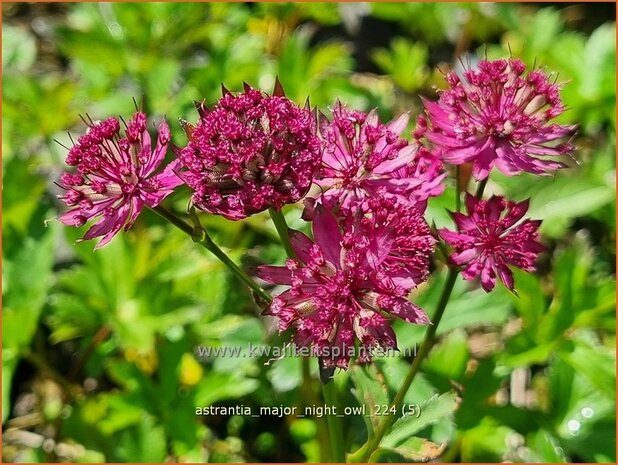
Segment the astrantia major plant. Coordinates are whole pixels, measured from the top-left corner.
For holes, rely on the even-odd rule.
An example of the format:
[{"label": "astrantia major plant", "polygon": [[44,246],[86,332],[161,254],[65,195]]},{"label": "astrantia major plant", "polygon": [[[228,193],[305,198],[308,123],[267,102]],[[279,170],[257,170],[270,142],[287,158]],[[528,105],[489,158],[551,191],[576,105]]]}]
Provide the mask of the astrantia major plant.
[{"label": "astrantia major plant", "polygon": [[[576,127],[551,122],[564,111],[558,86],[540,69],[527,71],[521,60],[484,61],[460,75],[452,72],[445,76],[447,87],[436,101],[423,100],[425,113],[417,117],[417,128],[410,134],[408,113],[386,124],[380,122],[375,109],[367,113],[350,109],[337,100],[328,115],[288,100],[278,80],[272,95],[247,86],[239,94],[226,90],[215,104],[196,103],[199,119],[195,125],[181,121],[187,140],[183,147],[173,146],[167,122],[159,122],[155,144],[148,131],[145,115],[138,111],[123,129],[116,117],[89,124],[88,130],[69,151],[66,162],[77,169],[60,177],[61,198],[70,209],[58,218],[65,224],[80,227],[93,217],[98,219],[82,239],[102,238],[97,247],[105,246],[121,229],[129,229],[146,205],[214,254],[251,289],[263,314],[275,317],[280,331],[289,331],[293,340],[318,358],[326,402],[333,401],[333,383],[328,382],[336,370],[371,361],[371,348],[397,348],[397,337],[390,323],[395,319],[427,327],[425,337],[388,411],[397,411],[433,344],[437,329],[459,273],[489,293],[499,281],[516,293],[511,267],[534,273],[537,256],[544,250],[539,237],[540,220],[525,219],[530,199],[516,202],[496,195],[483,199],[488,178],[494,167],[509,177],[521,173],[544,174],[565,166],[562,159],[574,151],[570,141]],[[217,246],[200,223],[196,209],[237,221],[268,209],[289,259],[282,265],[262,264],[253,278]],[[478,183],[475,195],[465,193],[465,213],[458,210],[465,186],[455,181],[457,211],[452,212],[454,228],[430,229],[425,218],[427,200],[443,194],[454,167],[467,164]],[[442,292],[429,316],[410,299],[410,293],[428,279],[432,268],[449,270]],[[348,455],[348,461],[367,461],[397,418],[386,414],[362,447]],[[161,204],[184,182],[192,192],[186,219]],[[296,203],[298,215],[310,223],[313,237],[288,229],[281,208]],[[334,461],[346,460],[337,420],[328,419]],[[262,284],[284,286],[271,295]],[[176,159],[165,164],[167,151],[175,153]]]}]

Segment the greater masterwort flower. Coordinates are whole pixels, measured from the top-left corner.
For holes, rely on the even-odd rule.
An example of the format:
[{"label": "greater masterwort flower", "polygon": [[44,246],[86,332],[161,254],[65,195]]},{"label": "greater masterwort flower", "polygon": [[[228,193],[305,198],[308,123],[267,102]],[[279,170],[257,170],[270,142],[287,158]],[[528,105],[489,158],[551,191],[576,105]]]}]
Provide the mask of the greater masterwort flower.
[{"label": "greater masterwort flower", "polygon": [[440,236],[452,246],[454,251],[450,258],[454,263],[463,267],[462,274],[465,279],[471,280],[479,276],[484,290],[488,292],[494,288],[497,275],[507,288],[514,291],[514,280],[509,265],[531,272],[535,271],[535,262],[540,252],[546,248],[538,242],[539,238],[538,228],[542,224],[540,220],[526,220],[519,222],[528,210],[529,201],[516,202],[506,201],[503,197],[493,196],[487,200],[479,200],[467,193],[465,201],[468,214],[452,213],[458,232],[445,229],[440,230]]},{"label": "greater masterwort flower", "polygon": [[[364,362],[371,357],[371,349],[376,347],[396,348],[396,337],[389,323],[389,314],[415,324],[426,324],[430,321],[421,309],[406,298],[410,288],[426,277],[428,260],[432,246],[427,244],[427,238],[421,238],[416,246],[412,241],[397,241],[395,229],[387,230],[378,217],[373,224],[360,225],[356,228],[347,227],[342,231],[334,216],[322,207],[317,207],[313,223],[314,242],[300,232],[292,232],[290,239],[297,258],[288,260],[284,267],[264,266],[258,268],[258,276],[270,283],[287,285],[291,287],[275,297],[267,313],[278,317],[280,331],[291,327],[295,328],[295,341],[298,345],[311,348],[313,353],[323,358],[324,366],[346,368],[358,339],[362,348],[359,359]],[[419,226],[407,228],[407,233],[428,234],[428,229]],[[416,268],[410,279],[402,279],[401,269]],[[411,256],[416,254],[423,257],[413,264]]]},{"label": "greater masterwort flower", "polygon": [[402,289],[406,294],[427,279],[429,271],[430,258],[436,242],[423,216],[423,211],[420,204],[413,206],[397,202],[394,198],[377,198],[368,200],[365,214],[354,217],[345,217],[343,221],[346,231],[350,231],[358,237],[363,237],[380,250],[380,255],[373,255],[371,248],[367,257],[371,264],[375,266],[379,277],[386,279]]},{"label": "greater masterwort flower", "polygon": [[352,213],[365,210],[369,199],[377,196],[384,197],[394,197],[403,203],[413,203],[426,200],[430,196],[439,195],[443,189],[442,182],[443,178],[441,162],[432,156],[418,144],[411,144],[400,137],[408,123],[409,117],[406,113],[387,125],[380,124],[376,110],[366,113],[348,110],[338,101],[333,109],[333,122],[324,121],[321,125],[320,130],[324,143],[324,151],[321,168],[316,177],[316,183],[324,190],[318,201],[330,208],[337,206],[343,213]]},{"label": "greater masterwort flower", "polygon": [[65,162],[70,166],[76,166],[76,172],[62,174],[59,185],[67,192],[61,198],[71,209],[58,218],[63,224],[80,227],[93,217],[101,218],[85,234],[81,240],[87,240],[102,236],[95,248],[105,246],[122,228],[129,229],[136,219],[144,206],[155,207],[182,182],[173,172],[177,162],[173,162],[157,175],[152,175],[164,160],[170,140],[170,132],[167,123],[163,120],[159,125],[156,145],[153,149],[151,138],[146,128],[147,119],[145,114],[137,111],[128,123],[122,137],[119,121],[115,118],[109,118],[101,122],[90,124],[87,131],[69,151]]},{"label": "greater masterwort flower", "polygon": [[189,131],[189,144],[178,154],[186,170],[179,174],[194,191],[193,203],[199,208],[235,221],[272,207],[279,210],[284,204],[297,202],[305,195],[311,184],[320,159],[320,142],[316,134],[315,115],[307,108],[300,108],[279,92],[271,96],[245,85],[245,91],[237,95],[225,90],[223,96],[212,109],[198,104],[200,116],[197,126]]},{"label": "greater masterwort flower", "polygon": [[559,95],[560,86],[549,81],[550,77],[539,69],[526,72],[526,67],[519,59],[481,61],[475,70],[467,70],[462,80],[454,71],[445,76],[450,88],[442,92],[437,102],[424,101],[429,120],[420,119],[421,126],[427,125],[425,136],[436,146],[436,155],[453,164],[473,163],[473,176],[478,180],[486,179],[494,165],[507,176],[525,172],[540,174],[563,167],[555,158],[569,154],[574,149],[568,140],[574,133],[576,127],[550,123],[550,121],[562,113],[564,108]]}]

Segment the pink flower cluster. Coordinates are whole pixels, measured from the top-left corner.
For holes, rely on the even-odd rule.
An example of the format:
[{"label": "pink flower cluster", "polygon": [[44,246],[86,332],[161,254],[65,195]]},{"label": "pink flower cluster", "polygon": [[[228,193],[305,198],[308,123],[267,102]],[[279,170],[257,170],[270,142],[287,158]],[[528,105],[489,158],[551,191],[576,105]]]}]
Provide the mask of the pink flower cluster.
[{"label": "pink flower cluster", "polygon": [[541,174],[563,167],[563,163],[556,159],[572,153],[573,148],[568,139],[574,134],[576,127],[549,122],[564,112],[564,107],[560,99],[559,86],[550,82],[550,78],[542,71],[537,69],[526,73],[526,67],[519,59],[480,61],[476,69],[467,70],[462,78],[453,71],[446,76],[449,88],[441,93],[438,102],[424,102],[428,117],[419,117],[419,134],[424,134],[433,145],[435,154],[445,162],[455,164],[472,163],[474,177],[478,180],[486,179],[494,165],[503,173],[510,176],[523,172]]},{"label": "pink flower cluster", "polygon": [[186,169],[181,175],[186,184],[194,190],[192,201],[198,208],[233,220],[237,220],[272,207],[279,209],[285,204],[297,202],[306,194],[310,187],[320,159],[320,142],[316,134],[314,114],[307,108],[300,108],[284,96],[270,96],[246,86],[245,91],[237,96],[227,91],[212,109],[199,105],[200,120],[191,133],[188,145],[179,152],[179,158]]},{"label": "pink flower cluster", "polygon": [[157,141],[154,149],[147,127],[147,119],[145,114],[138,112],[128,121],[122,138],[119,120],[111,117],[101,122],[90,124],[88,130],[69,151],[66,160],[67,165],[76,167],[76,172],[62,174],[59,186],[67,192],[60,197],[70,209],[58,218],[63,224],[80,227],[95,216],[100,219],[84,234],[82,241],[102,237],[96,248],[106,245],[122,228],[129,229],[145,206],[154,207],[161,203],[182,182],[173,171],[179,162],[171,162],[159,175],[152,175],[163,162],[171,139],[169,128],[165,120],[159,124]]},{"label": "pink flower cluster", "polygon": [[[432,233],[424,218],[428,200],[444,192],[448,164],[470,164],[474,178],[484,182],[494,167],[509,176],[524,172],[539,174],[565,166],[559,159],[573,151],[569,140],[576,128],[550,122],[564,111],[558,89],[540,69],[527,72],[520,60],[483,61],[460,77],[453,72],[446,76],[449,88],[441,92],[437,102],[424,101],[425,115],[418,118],[413,137],[404,136],[410,117],[405,113],[389,123],[381,123],[376,110],[365,113],[349,109],[337,101],[328,117],[292,103],[277,82],[273,96],[247,86],[242,93],[227,92],[211,107],[197,103],[199,118],[195,126],[184,124],[188,141],[184,147],[173,146],[167,122],[160,122],[154,148],[143,113],[137,112],[122,131],[116,118],[90,124],[88,130],[69,151],[66,162],[77,171],[61,175],[60,186],[66,192],[60,197],[70,209],[58,219],[68,225],[81,226],[93,218],[99,218],[82,239],[102,238],[97,247],[107,244],[122,228],[129,229],[144,206],[155,208],[183,182],[192,190],[192,204],[201,210],[235,220],[304,200],[303,218],[312,221],[313,240],[297,230],[289,233],[294,254],[283,266],[261,266],[257,275],[266,282],[288,287],[274,298],[266,313],[278,318],[280,331],[293,327],[297,344],[311,348],[326,367],[348,367],[351,348],[397,347],[397,341],[390,324],[392,316],[414,324],[429,324],[429,317],[407,298],[412,290],[428,279],[432,253],[439,237],[451,246],[450,266],[460,268],[464,279],[479,278],[484,291],[492,291],[498,277],[509,290],[515,290],[511,266],[532,272],[536,258],[543,248],[539,241],[539,221],[524,219],[529,202],[512,202],[496,195],[487,200],[466,194],[466,213],[453,212],[456,231],[445,229]],[[320,356],[322,349],[339,347],[338,355]],[[165,166],[164,162],[169,148],[178,158]]]},{"label": "pink flower cluster", "polygon": [[502,196],[493,196],[486,201],[477,199],[468,194],[465,200],[468,216],[457,212],[452,214],[457,228],[457,233],[446,229],[440,230],[440,236],[453,247],[454,253],[450,258],[456,264],[462,267],[462,276],[469,280],[479,276],[483,289],[489,292],[494,288],[497,275],[507,288],[514,291],[514,280],[508,264],[533,273],[538,254],[546,248],[539,243],[538,227],[542,221],[526,219],[520,223],[529,206],[529,201],[516,202],[506,201]]},{"label": "pink flower cluster", "polygon": [[320,122],[320,137],[322,141],[322,160],[314,179],[320,195],[307,198],[304,217],[313,219],[314,242],[299,233],[294,233],[293,246],[298,258],[289,260],[285,267],[262,267],[258,275],[270,283],[292,286],[275,298],[267,313],[278,317],[281,331],[293,326],[297,345],[311,347],[319,357],[325,347],[339,349],[322,358],[323,366],[347,368],[350,358],[350,350],[358,344],[364,348],[362,361],[366,361],[372,347],[396,348],[396,336],[390,327],[389,317],[397,317],[414,324],[426,324],[430,321],[423,311],[407,299],[409,292],[427,279],[435,241],[423,216],[427,198],[440,194],[444,190],[442,164],[421,146],[400,137],[408,123],[408,115],[403,115],[389,124],[381,124],[375,111],[365,113],[348,110],[338,101],[332,111],[332,121],[324,119]]},{"label": "pink flower cluster", "polygon": [[[325,367],[347,368],[350,358],[350,351],[358,341],[366,350],[361,353],[366,357],[372,347],[396,348],[397,344],[388,316],[394,316],[414,324],[426,324],[430,321],[421,309],[406,298],[410,290],[426,279],[434,241],[427,225],[418,211],[412,209],[407,217],[399,217],[395,227],[389,227],[389,214],[381,210],[381,205],[376,205],[375,214],[342,226],[331,212],[318,206],[313,222],[314,242],[301,232],[291,233],[291,242],[297,258],[288,260],[284,267],[263,266],[258,269],[258,276],[270,283],[287,285],[291,288],[276,296],[266,313],[278,317],[280,330],[295,327],[295,341],[298,345],[311,347],[315,356],[321,356]],[[326,350],[334,347],[339,350]]]},{"label": "pink flower cluster", "polygon": [[441,194],[444,189],[442,182],[445,176],[442,172],[442,163],[417,143],[411,143],[400,137],[408,124],[409,116],[404,114],[394,121],[386,125],[379,122],[376,110],[366,113],[348,110],[338,101],[334,107],[332,122],[324,121],[321,125],[320,129],[324,144],[321,168],[316,176],[316,183],[324,190],[319,200],[327,207],[340,209],[343,213],[347,214],[366,209],[369,200],[378,197],[392,197],[405,204],[413,204],[424,201],[429,197]]}]

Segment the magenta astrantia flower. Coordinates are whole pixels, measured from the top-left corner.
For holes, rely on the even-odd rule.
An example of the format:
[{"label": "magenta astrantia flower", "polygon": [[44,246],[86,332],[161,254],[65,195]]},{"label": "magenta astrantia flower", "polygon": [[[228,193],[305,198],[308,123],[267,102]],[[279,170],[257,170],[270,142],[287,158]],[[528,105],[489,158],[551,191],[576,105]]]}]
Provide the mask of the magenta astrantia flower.
[{"label": "magenta astrantia flower", "polygon": [[507,288],[514,291],[514,278],[508,266],[514,266],[529,272],[535,271],[535,262],[540,252],[546,248],[538,242],[539,238],[538,228],[541,224],[541,220],[528,220],[520,221],[528,210],[529,201],[516,202],[506,201],[503,197],[493,196],[487,200],[479,200],[467,193],[465,202],[468,214],[452,213],[458,232],[445,229],[440,230],[440,236],[453,247],[454,251],[450,258],[454,263],[463,267],[462,274],[465,279],[471,280],[479,276],[484,290],[488,292],[494,288],[497,275]]},{"label": "magenta astrantia flower", "polygon": [[188,145],[180,151],[179,158],[187,169],[180,174],[188,185],[195,191],[192,200],[197,207],[233,220],[237,220],[272,207],[278,209],[285,204],[297,202],[305,195],[311,184],[320,159],[321,143],[316,134],[315,116],[308,107],[300,108],[279,92],[271,96],[245,85],[245,91],[237,95],[225,90],[223,96],[212,109],[198,104],[200,116],[197,126],[190,131]]},{"label": "magenta astrantia flower", "polygon": [[371,242],[379,245],[383,251],[388,250],[382,257],[381,261],[375,261],[373,256],[369,254],[368,258],[376,267],[376,271],[381,278],[387,279],[407,293],[427,279],[429,271],[430,258],[436,242],[423,216],[423,211],[420,205],[413,206],[397,202],[395,198],[377,198],[368,200],[365,214],[354,217],[344,217],[342,221],[346,231],[351,232],[357,237],[366,237]]},{"label": "magenta astrantia flower", "polygon": [[439,195],[443,189],[442,164],[418,144],[411,144],[400,137],[408,123],[409,117],[406,113],[387,125],[380,123],[376,110],[366,113],[348,110],[338,101],[333,109],[332,123],[325,120],[321,125],[320,131],[325,143],[321,169],[316,176],[316,183],[324,190],[318,202],[330,208],[337,206],[345,213],[366,209],[368,200],[377,196],[384,197],[394,197],[403,203],[413,203],[426,200],[430,196]]},{"label": "magenta astrantia flower", "polygon": [[67,192],[60,197],[70,209],[59,217],[59,221],[67,225],[80,227],[93,218],[100,218],[85,234],[81,240],[87,240],[103,236],[95,248],[99,248],[107,244],[122,228],[129,229],[136,219],[144,206],[155,207],[182,182],[173,171],[178,162],[172,162],[160,174],[152,175],[164,160],[170,140],[170,132],[167,123],[163,120],[158,126],[158,138],[154,148],[146,127],[147,119],[145,114],[137,112],[128,123],[122,137],[119,119],[109,118],[101,122],[91,123],[87,131],[69,151],[65,162],[70,166],[76,166],[76,172],[62,174],[59,186]]},{"label": "magenta astrantia flower", "polygon": [[[357,341],[364,350],[359,352],[359,360],[366,361],[370,358],[370,349],[375,347],[396,348],[396,337],[389,323],[389,316],[395,316],[412,323],[426,324],[430,321],[421,309],[406,299],[409,290],[426,277],[432,244],[426,226],[418,215],[404,224],[405,234],[423,234],[416,244],[414,238],[398,240],[396,227],[389,229],[383,224],[385,220],[380,212],[374,220],[341,229],[333,215],[322,207],[317,207],[313,223],[314,242],[300,232],[292,232],[290,238],[297,258],[288,260],[284,267],[264,266],[258,268],[258,276],[270,283],[291,286],[288,290],[276,296],[266,313],[278,317],[280,331],[293,327],[295,331],[295,341],[299,346],[311,348],[313,354],[321,357],[326,367],[346,368]],[[406,268],[411,270],[411,277],[405,277],[402,272]]]},{"label": "magenta astrantia flower", "polygon": [[475,70],[467,70],[462,80],[454,71],[445,76],[450,88],[441,93],[438,102],[424,101],[429,120],[420,119],[420,129],[427,125],[425,135],[435,146],[436,154],[445,161],[454,164],[473,163],[473,176],[478,180],[486,179],[494,165],[507,176],[525,172],[540,174],[563,167],[555,158],[569,154],[574,148],[568,141],[577,127],[549,123],[565,110],[559,95],[560,86],[550,82],[550,76],[538,69],[527,72],[524,64],[515,58],[510,60],[481,61]]}]

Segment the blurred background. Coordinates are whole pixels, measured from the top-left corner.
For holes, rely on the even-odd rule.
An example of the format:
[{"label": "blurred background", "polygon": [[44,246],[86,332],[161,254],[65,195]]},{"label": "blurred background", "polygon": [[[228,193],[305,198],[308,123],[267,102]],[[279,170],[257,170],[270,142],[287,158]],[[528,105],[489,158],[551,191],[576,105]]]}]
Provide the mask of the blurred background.
[{"label": "blurred background", "polygon": [[[536,275],[516,274],[519,298],[501,289],[489,295],[460,281],[438,332],[441,336],[406,398],[424,411],[400,443],[392,439],[381,460],[615,462],[615,5],[611,3],[560,4],[372,3],[191,4],[151,3],[53,4],[3,3],[2,53],[3,283],[2,385],[3,457],[4,462],[320,461],[329,442],[319,431],[323,419],[229,415],[196,415],[196,407],[302,405],[318,395],[318,382],[301,384],[301,361],[290,357],[264,366],[265,358],[200,358],[195,346],[283,345],[290,335],[277,335],[270,320],[264,319],[241,283],[210,255],[146,210],[129,233],[118,235],[110,245],[95,253],[92,242],[73,244],[83,232],[49,221],[61,211],[55,183],[62,172],[66,150],[53,140],[69,145],[68,129],[78,137],[85,129],[78,116],[130,115],[135,97],[152,117],[170,119],[176,144],[185,143],[176,118],[196,121],[192,100],[217,100],[222,82],[231,90],[240,90],[243,82],[270,91],[278,74],[289,97],[302,104],[306,98],[325,111],[337,98],[361,111],[377,107],[385,120],[406,111],[419,112],[420,95],[435,100],[435,88],[445,87],[441,74],[458,63],[512,55],[559,73],[569,109],[560,120],[581,125],[573,165],[550,178],[492,176],[487,191],[504,193],[517,200],[532,196],[530,216],[543,219],[543,240],[548,247]],[[201,218],[217,242],[248,269],[260,263],[282,263],[285,257],[266,214],[239,223],[205,215]],[[411,362],[405,357],[379,359],[371,366],[336,374],[341,406],[358,406],[376,386],[382,379],[391,398]],[[431,314],[444,277],[438,268],[433,278],[413,298]],[[452,186],[429,206],[428,218],[439,226],[449,224],[445,210],[455,203]],[[345,417],[347,450],[367,439],[361,416]],[[411,347],[422,339],[423,328],[395,323],[400,346]],[[295,206],[285,211],[291,227],[306,229]],[[169,203],[182,213],[189,193],[184,190]]]}]

